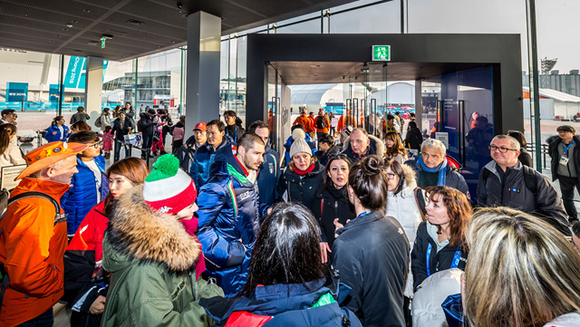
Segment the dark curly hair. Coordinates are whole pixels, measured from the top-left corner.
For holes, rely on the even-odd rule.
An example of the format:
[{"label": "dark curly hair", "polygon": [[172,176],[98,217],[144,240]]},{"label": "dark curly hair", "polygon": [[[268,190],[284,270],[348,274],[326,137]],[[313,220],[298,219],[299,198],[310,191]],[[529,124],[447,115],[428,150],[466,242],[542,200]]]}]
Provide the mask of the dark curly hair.
[{"label": "dark curly hair", "polygon": [[388,182],[384,161],[376,155],[370,155],[351,167],[349,178],[349,185],[354,192],[357,198],[361,201],[361,205],[366,208],[372,210],[379,210],[384,213],[387,204]]}]

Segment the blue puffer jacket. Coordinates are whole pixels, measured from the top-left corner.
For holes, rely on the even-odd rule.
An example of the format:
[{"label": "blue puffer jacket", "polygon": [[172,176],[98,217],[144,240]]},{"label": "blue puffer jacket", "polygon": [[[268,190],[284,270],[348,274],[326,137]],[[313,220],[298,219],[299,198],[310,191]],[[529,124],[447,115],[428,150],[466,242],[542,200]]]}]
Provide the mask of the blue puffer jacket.
[{"label": "blue puffer jacket", "polygon": [[339,327],[346,326],[355,327],[362,326],[358,318],[349,310],[338,306],[348,293],[348,288],[342,284],[340,294],[333,293],[329,288],[323,286],[325,280],[316,280],[304,284],[280,284],[261,286],[257,287],[251,297],[241,297],[229,300],[218,297],[206,299],[201,299],[200,303],[218,324],[214,326],[222,326],[267,327],[271,326],[304,327],[314,326],[319,327]]},{"label": "blue puffer jacket", "polygon": [[[92,171],[81,159],[77,158],[77,165],[78,173],[73,175],[71,183],[73,186],[65,193],[61,199],[61,205],[64,211],[68,214],[67,221],[67,229],[69,235],[74,235],[88,212],[98,203],[96,186],[97,181]],[[105,160],[103,156],[98,156],[93,159],[101,172],[102,184],[99,190],[101,196],[100,201],[104,200],[109,191],[108,180],[105,174]]]},{"label": "blue puffer jacket", "polygon": [[198,236],[207,263],[207,273],[216,278],[227,298],[236,295],[242,288],[246,282],[251,254],[260,225],[260,210],[258,196],[254,184],[248,180],[243,168],[234,156],[232,150],[233,144],[218,149],[210,173],[211,177],[207,184],[201,187],[197,201],[198,206],[199,228]]},{"label": "blue puffer jacket", "polygon": [[61,141],[65,142],[68,138],[70,135],[69,129],[66,125],[62,125],[64,131],[64,135],[61,135],[60,129],[55,125],[52,125],[46,129],[46,132],[44,137],[48,142]]},{"label": "blue puffer jacket", "polygon": [[258,171],[258,176],[257,181],[259,189],[259,198],[261,203],[268,206],[273,204],[278,195],[276,190],[276,186],[280,175],[280,162],[278,153],[271,148],[267,148],[264,155],[264,161]]},{"label": "blue puffer jacket", "polygon": [[210,168],[212,164],[215,160],[216,152],[228,145],[236,145],[233,141],[229,136],[225,135],[222,142],[218,147],[219,148],[215,152],[213,146],[207,143],[197,149],[194,155],[194,160],[189,171],[188,172],[194,181],[197,187],[199,188],[208,182],[210,175]]}]

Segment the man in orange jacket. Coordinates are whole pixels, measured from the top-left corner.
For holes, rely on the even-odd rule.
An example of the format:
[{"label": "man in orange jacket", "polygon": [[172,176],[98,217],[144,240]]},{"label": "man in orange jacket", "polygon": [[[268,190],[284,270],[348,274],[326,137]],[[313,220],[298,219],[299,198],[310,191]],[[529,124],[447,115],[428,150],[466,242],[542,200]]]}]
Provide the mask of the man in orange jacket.
[{"label": "man in orange jacket", "polygon": [[329,130],[330,124],[330,122],[328,118],[325,114],[323,108],[320,108],[319,111],[318,115],[314,120],[314,124],[316,128],[317,136],[318,140],[320,141],[323,137],[327,135]]},{"label": "man in orange jacket", "polygon": [[[24,157],[28,165],[15,180],[23,178],[19,185],[12,191],[10,196],[13,202],[8,206],[6,213],[0,223],[0,261],[4,267],[3,275],[7,275],[8,281],[1,307],[0,326],[15,326],[26,322],[36,326],[52,326],[53,322],[52,306],[61,298],[64,292],[64,276],[63,257],[67,244],[67,234],[66,217],[59,204],[61,196],[69,189],[72,176],[78,171],[76,167],[77,161],[75,155],[83,151],[88,145],[73,143],[65,143],[58,141],[49,143],[32,151]],[[45,196],[33,195],[29,192],[27,197],[17,198],[17,196],[31,191],[43,192]]]},{"label": "man in orange jacket", "polygon": [[297,125],[300,124],[304,129],[306,133],[310,134],[314,132],[313,124],[311,119],[307,116],[307,109],[302,107],[302,111],[300,116],[296,118],[293,124],[293,125]]}]

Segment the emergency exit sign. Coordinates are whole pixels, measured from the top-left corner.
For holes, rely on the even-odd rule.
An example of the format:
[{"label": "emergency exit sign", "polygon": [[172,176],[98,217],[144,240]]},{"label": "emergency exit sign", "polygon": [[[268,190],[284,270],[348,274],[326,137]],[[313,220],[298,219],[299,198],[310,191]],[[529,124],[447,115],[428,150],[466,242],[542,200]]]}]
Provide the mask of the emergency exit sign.
[{"label": "emergency exit sign", "polygon": [[372,48],[372,61],[390,61],[391,59],[391,46],[389,45],[373,45]]},{"label": "emergency exit sign", "polygon": [[105,48],[105,43],[106,39],[105,38],[101,38],[101,48]]}]

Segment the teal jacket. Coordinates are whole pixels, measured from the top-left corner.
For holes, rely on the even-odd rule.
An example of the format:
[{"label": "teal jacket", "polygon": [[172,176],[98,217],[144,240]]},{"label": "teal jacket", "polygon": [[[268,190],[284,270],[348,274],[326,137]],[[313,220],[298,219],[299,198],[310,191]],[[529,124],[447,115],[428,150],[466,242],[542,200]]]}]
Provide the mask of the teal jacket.
[{"label": "teal jacket", "polygon": [[201,298],[223,296],[222,290],[216,285],[200,278],[196,280],[195,264],[201,252],[201,245],[186,232],[181,223],[177,220],[159,216],[144,203],[142,197],[142,186],[136,186],[121,197],[114,215],[109,221],[109,225],[103,241],[103,268],[112,274],[111,281],[101,326],[105,327],[136,326],[211,326],[214,322],[199,304]]}]

